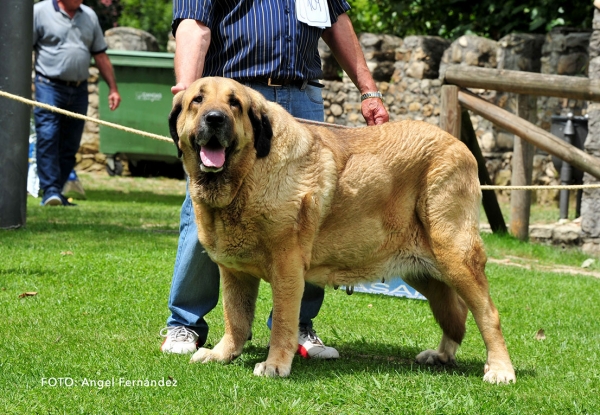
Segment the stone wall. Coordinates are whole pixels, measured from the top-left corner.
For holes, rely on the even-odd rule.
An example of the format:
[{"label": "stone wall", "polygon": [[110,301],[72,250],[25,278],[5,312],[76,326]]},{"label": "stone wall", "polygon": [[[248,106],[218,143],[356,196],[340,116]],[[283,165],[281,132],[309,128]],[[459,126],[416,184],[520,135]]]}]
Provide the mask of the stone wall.
[{"label": "stone wall", "polygon": [[[600,256],[600,189],[586,189],[583,193],[581,210],[582,214],[582,220],[581,225],[583,236],[583,247],[584,251]],[[600,103],[590,103],[588,107],[589,120],[588,127],[588,135],[585,144],[585,151],[596,157],[600,157]],[[595,80],[600,79],[600,11],[595,9],[593,21],[593,31],[590,39],[589,50],[590,57],[589,68],[589,78]],[[600,183],[600,181],[588,174],[584,174],[584,183],[596,184]]]}]

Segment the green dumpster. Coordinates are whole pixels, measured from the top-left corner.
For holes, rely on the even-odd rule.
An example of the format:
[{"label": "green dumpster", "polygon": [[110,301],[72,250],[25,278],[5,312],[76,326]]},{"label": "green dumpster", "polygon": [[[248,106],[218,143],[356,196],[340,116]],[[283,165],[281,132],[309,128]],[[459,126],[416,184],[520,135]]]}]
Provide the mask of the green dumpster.
[{"label": "green dumpster", "polygon": [[[171,109],[173,95],[170,89],[174,84],[173,61],[174,54],[168,53],[113,50],[107,50],[114,69],[120,94],[122,99],[120,106],[114,111],[110,111],[108,104],[108,85],[104,82],[99,82],[99,117],[103,120],[128,127],[164,136],[169,137],[168,116]],[[163,170],[171,168],[183,173],[174,143],[146,137],[100,125],[100,152],[107,154],[107,169],[110,175],[123,173],[122,159],[127,158],[131,175],[160,175],[160,172],[148,171],[162,166]]]}]

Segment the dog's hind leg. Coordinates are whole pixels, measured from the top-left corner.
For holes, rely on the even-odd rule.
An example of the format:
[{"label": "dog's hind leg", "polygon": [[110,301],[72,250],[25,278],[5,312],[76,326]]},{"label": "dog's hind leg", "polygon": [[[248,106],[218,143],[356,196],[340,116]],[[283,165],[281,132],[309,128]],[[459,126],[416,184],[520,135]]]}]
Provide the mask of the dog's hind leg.
[{"label": "dog's hind leg", "polygon": [[426,350],[417,355],[416,359],[417,363],[433,365],[456,365],[455,355],[457,350],[463,339],[465,332],[465,324],[468,310],[466,305],[454,290],[444,283],[429,276],[423,276],[414,278],[407,278],[407,282],[428,299],[430,307],[435,318],[443,332],[441,341],[437,350]]},{"label": "dog's hind leg", "polygon": [[486,346],[487,352],[487,359],[484,369],[484,380],[491,383],[508,383],[516,381],[514,370],[507,349],[500,325],[499,314],[489,294],[488,282],[484,271],[486,258],[482,242],[478,234],[469,234],[464,230],[461,236],[457,231],[452,236],[445,239],[445,243],[439,240],[433,245],[443,249],[434,249],[442,279],[456,291],[472,313]]},{"label": "dog's hind leg", "polygon": [[225,334],[218,344],[213,349],[201,348],[192,356],[191,362],[203,362],[216,361],[224,363],[230,362],[241,354],[244,345],[251,333],[251,329],[260,280],[250,275],[235,275],[220,266],[223,291],[223,299],[225,326]]}]

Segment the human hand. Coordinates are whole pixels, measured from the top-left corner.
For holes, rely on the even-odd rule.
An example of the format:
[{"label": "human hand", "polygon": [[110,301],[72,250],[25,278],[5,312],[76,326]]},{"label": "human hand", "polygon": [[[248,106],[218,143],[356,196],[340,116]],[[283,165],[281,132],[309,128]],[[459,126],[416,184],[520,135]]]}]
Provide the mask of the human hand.
[{"label": "human hand", "polygon": [[118,91],[114,90],[114,91],[109,92],[108,98],[108,102],[110,110],[113,111],[118,108],[119,105],[121,101],[121,99],[120,95]]},{"label": "human hand", "polygon": [[364,118],[369,126],[374,125],[379,125],[389,121],[389,115],[383,104],[382,100],[378,98],[369,98],[362,101],[361,106],[361,111]]},{"label": "human hand", "polygon": [[186,85],[180,82],[171,88],[171,91],[174,96],[175,95],[179,92],[180,92],[186,89],[187,87]]}]

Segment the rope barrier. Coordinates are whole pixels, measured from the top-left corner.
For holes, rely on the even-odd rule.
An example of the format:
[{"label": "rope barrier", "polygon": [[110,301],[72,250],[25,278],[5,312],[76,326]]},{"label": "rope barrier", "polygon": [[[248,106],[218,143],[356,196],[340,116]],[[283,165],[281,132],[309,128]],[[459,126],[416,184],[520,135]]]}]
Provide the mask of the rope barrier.
[{"label": "rope barrier", "polygon": [[172,143],[172,138],[151,133],[112,123],[94,118],[84,115],[71,112],[52,106],[11,94],[0,90],[0,96],[15,100],[31,106],[35,106],[75,118],[96,123],[102,125],[124,131],[143,136],[163,141],[167,141]]},{"label": "rope barrier", "polygon": [[481,190],[567,190],[590,189],[596,189],[600,188],[600,184],[589,184],[585,185],[538,185],[522,186],[500,185],[480,185]]},{"label": "rope barrier", "polygon": [[[0,90],[0,96],[18,101],[31,106],[36,106],[42,108],[68,116],[84,120],[127,132],[158,140],[172,142],[172,138],[143,131],[79,114],[68,111],[32,100]],[[589,189],[600,189],[600,184],[589,184],[585,185],[553,185],[543,186],[539,185],[523,186],[483,185],[481,185],[481,190],[566,190]],[[352,128],[347,126],[301,119],[297,120],[307,124],[336,128]]]}]

